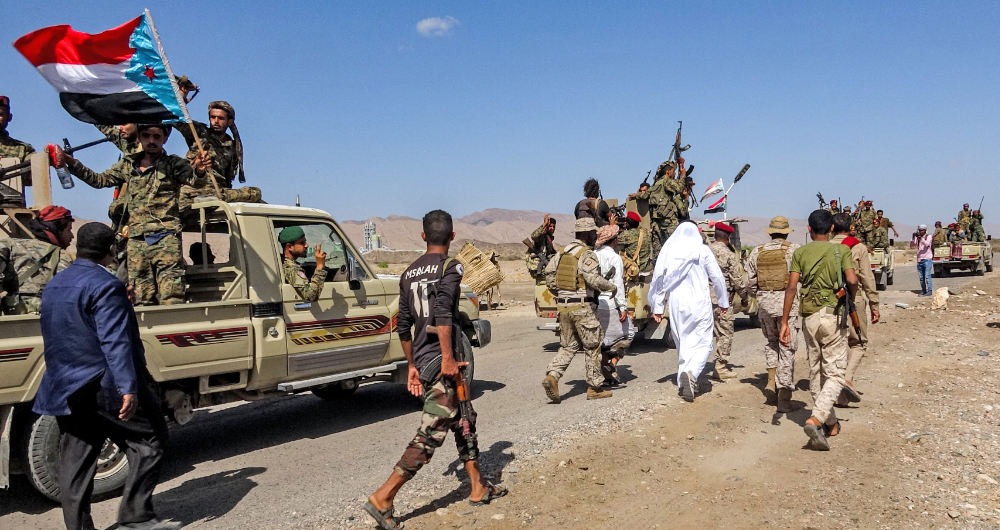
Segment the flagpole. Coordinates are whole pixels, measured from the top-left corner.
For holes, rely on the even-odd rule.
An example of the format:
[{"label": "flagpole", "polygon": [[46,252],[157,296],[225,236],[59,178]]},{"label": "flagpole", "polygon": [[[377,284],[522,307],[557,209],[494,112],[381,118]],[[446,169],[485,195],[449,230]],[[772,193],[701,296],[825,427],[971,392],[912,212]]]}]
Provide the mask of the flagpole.
[{"label": "flagpole", "polygon": [[[148,8],[144,10],[144,14],[147,19],[160,55],[163,60],[164,66],[170,83],[183,114],[185,120],[189,126],[199,151],[199,155],[206,152],[186,106],[185,100],[173,74],[150,12]],[[208,179],[212,184],[218,199],[222,200],[222,195],[216,180],[209,170],[205,170],[208,174]]]}]

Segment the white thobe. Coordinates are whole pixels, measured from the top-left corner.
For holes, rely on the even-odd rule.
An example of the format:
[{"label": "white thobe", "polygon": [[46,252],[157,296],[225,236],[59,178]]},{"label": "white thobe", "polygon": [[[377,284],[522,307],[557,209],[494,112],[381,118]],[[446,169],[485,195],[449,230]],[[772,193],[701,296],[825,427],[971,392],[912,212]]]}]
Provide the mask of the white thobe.
[{"label": "white thobe", "polygon": [[631,339],[634,335],[634,329],[631,325],[631,319],[627,317],[625,322],[619,321],[620,311],[627,310],[626,293],[623,278],[623,263],[619,254],[610,247],[601,245],[595,249],[602,275],[606,276],[608,272],[614,268],[614,273],[610,280],[617,289],[617,293],[612,297],[610,292],[602,292],[599,297],[597,315],[600,323],[605,332],[603,343],[606,346],[611,346],[623,339]]},{"label": "white thobe", "polygon": [[713,331],[714,319],[708,281],[710,277],[720,308],[728,308],[729,304],[725,278],[712,252],[704,243],[696,225],[689,222],[683,222],[663,246],[657,258],[650,289],[648,300],[654,314],[663,314],[665,297],[667,301],[671,332],[678,351],[678,385],[680,373],[688,373],[693,383],[700,376],[713,349]]}]

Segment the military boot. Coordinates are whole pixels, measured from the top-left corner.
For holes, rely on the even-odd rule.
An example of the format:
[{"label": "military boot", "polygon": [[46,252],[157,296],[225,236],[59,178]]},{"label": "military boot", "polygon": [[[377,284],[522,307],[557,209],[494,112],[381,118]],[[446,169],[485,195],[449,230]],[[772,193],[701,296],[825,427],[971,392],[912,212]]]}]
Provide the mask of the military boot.
[{"label": "military boot", "polygon": [[607,398],[611,397],[613,395],[612,391],[608,390],[602,390],[598,388],[588,387],[587,394],[587,400],[593,400]]},{"label": "military boot", "polygon": [[558,381],[553,375],[546,375],[546,376],[542,384],[547,396],[553,403],[557,404],[561,402],[561,400],[558,389]]},{"label": "military boot", "polygon": [[767,371],[768,376],[767,383],[765,388],[770,390],[776,392],[776,381],[775,376],[776,372],[776,368],[768,368]]},{"label": "military boot", "polygon": [[738,376],[727,366],[729,365],[725,362],[720,361],[716,363],[716,371],[719,379],[723,380],[736,378]]},{"label": "military boot", "polygon": [[777,412],[782,413],[787,413],[792,411],[791,403],[792,393],[792,389],[783,388],[778,390],[777,395],[778,402],[777,403]]}]

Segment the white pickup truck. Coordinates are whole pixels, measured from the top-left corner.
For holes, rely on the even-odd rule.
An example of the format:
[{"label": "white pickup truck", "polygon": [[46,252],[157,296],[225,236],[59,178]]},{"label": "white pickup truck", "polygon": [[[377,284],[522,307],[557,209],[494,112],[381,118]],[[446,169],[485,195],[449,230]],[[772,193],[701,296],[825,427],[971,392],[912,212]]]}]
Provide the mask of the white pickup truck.
[{"label": "white pickup truck", "polygon": [[961,257],[952,256],[950,247],[945,244],[934,248],[933,276],[946,276],[955,270],[967,270],[976,275],[981,276],[993,270],[993,252],[991,242],[992,237],[990,234],[985,242],[963,242],[961,250]]}]

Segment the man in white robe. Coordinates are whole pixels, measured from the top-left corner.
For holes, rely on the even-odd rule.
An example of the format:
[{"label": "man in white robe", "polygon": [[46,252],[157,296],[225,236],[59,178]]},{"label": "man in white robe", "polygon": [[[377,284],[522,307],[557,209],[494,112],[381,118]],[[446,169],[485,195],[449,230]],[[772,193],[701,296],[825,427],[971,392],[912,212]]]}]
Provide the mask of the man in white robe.
[{"label": "man in white robe", "polygon": [[708,280],[711,278],[721,313],[725,314],[730,309],[724,276],[713,254],[704,241],[696,224],[689,220],[681,223],[659,252],[656,262],[648,298],[656,323],[662,320],[666,297],[672,336],[678,350],[678,385],[681,396],[688,402],[693,401],[697,388],[697,379],[701,374],[713,349],[713,334],[714,320]]},{"label": "man in white robe", "polygon": [[604,385],[615,386],[622,384],[616,370],[616,366],[627,350],[634,336],[634,330],[627,312],[626,291],[623,278],[624,264],[616,249],[618,235],[620,230],[617,224],[609,224],[598,229],[597,245],[595,249],[602,275],[618,289],[614,296],[609,292],[602,292],[598,299],[597,317],[604,331],[601,371],[605,378]]}]

